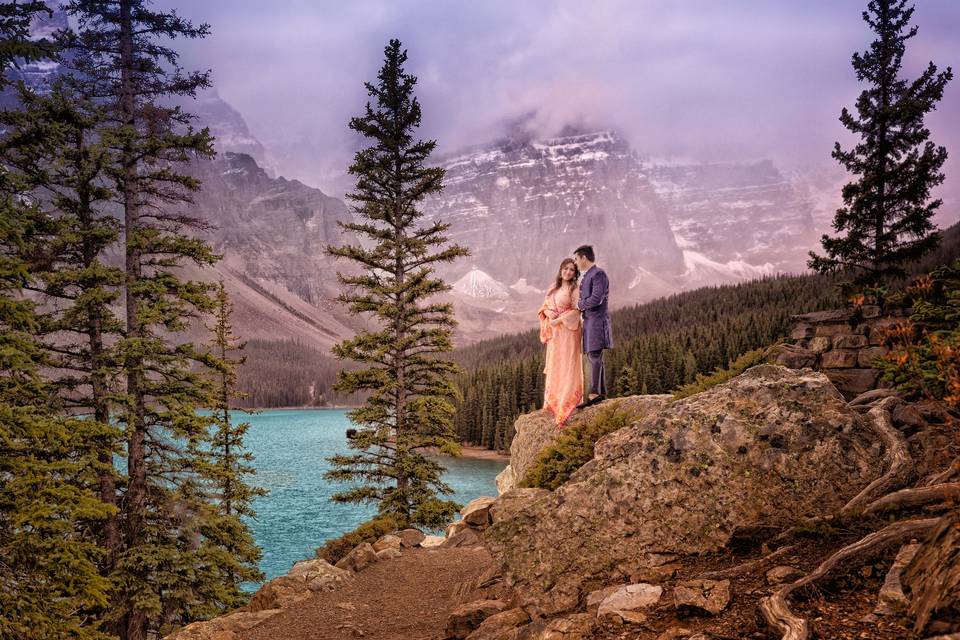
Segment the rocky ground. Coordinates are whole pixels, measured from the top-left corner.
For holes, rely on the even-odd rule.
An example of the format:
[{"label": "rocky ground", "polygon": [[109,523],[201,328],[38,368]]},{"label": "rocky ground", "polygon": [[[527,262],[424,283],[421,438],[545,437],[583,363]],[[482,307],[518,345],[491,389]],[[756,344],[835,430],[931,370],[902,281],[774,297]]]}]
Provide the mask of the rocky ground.
[{"label": "rocky ground", "polygon": [[477,588],[477,580],[492,564],[492,558],[482,546],[466,548],[415,548],[406,550],[400,557],[380,561],[355,574],[355,578],[338,590],[318,593],[238,636],[243,640],[331,640],[339,638],[366,638],[372,640],[441,640],[451,611],[464,602],[494,598],[500,594],[496,590]]},{"label": "rocky ground", "polygon": [[[908,403],[889,390],[874,390],[847,401],[823,373],[762,364],[723,384],[680,401],[653,397],[610,400],[634,408],[636,421],[598,441],[593,459],[555,490],[504,487],[502,496],[474,499],[442,538],[407,530],[355,548],[334,567],[319,559],[297,564],[290,574],[265,584],[243,611],[181,629],[175,640],[370,639],[544,640],[621,639],[667,640],[960,639],[960,473],[957,417],[934,403]],[[539,413],[522,416],[511,459],[521,472],[537,450],[556,436],[550,417]]]}]

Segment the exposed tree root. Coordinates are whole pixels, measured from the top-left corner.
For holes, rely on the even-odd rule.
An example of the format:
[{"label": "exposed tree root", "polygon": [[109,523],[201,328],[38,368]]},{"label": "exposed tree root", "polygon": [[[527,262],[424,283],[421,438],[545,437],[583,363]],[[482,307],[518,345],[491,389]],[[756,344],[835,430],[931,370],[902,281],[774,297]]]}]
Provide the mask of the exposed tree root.
[{"label": "exposed tree root", "polygon": [[915,478],[915,467],[905,438],[892,424],[889,407],[897,402],[897,398],[886,398],[877,406],[871,409],[867,414],[873,425],[876,432],[881,436],[886,452],[888,471],[872,482],[844,506],[840,513],[847,515],[863,508],[874,496],[891,492],[909,484]]},{"label": "exposed tree root", "polygon": [[900,544],[911,538],[924,536],[932,532],[941,520],[937,518],[901,521],[890,525],[879,531],[870,534],[858,541],[843,548],[823,561],[813,572],[795,582],[783,587],[761,601],[759,606],[763,617],[771,627],[782,634],[782,640],[810,640],[810,625],[808,620],[793,613],[790,609],[788,601],[790,595],[797,590],[813,583],[826,575],[843,562],[855,559],[860,560],[870,557],[892,546]]},{"label": "exposed tree root", "polygon": [[922,484],[927,486],[945,483],[957,475],[960,470],[960,460],[953,463],[945,470],[936,474],[925,480]]},{"label": "exposed tree root", "polygon": [[707,572],[698,576],[698,579],[703,579],[714,580],[733,577],[748,573],[763,565],[791,552],[797,548],[798,544],[794,544],[784,546],[776,550],[761,558],[755,559],[726,569]]},{"label": "exposed tree root", "polygon": [[865,515],[920,506],[928,504],[960,499],[960,482],[955,482],[903,489],[883,496],[869,504],[864,510]]}]

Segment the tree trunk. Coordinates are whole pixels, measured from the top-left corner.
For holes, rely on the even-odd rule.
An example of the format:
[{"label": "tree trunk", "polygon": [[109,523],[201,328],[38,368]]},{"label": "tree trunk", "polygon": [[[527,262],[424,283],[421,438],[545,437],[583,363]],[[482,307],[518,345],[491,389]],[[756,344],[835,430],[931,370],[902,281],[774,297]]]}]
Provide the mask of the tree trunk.
[{"label": "tree trunk", "polygon": [[[134,355],[126,358],[128,405],[127,409],[128,465],[129,484],[125,500],[127,549],[134,549],[143,544],[143,520],[146,507],[145,406],[142,378],[142,356]],[[137,298],[133,291],[141,277],[141,250],[136,232],[139,223],[136,181],[137,167],[132,142],[128,137],[124,144],[122,161],[123,169],[122,195],[124,208],[126,289],[125,309],[127,337],[136,339],[144,336],[138,317]],[[119,0],[120,24],[120,92],[119,109],[124,126],[128,128],[126,135],[131,137],[136,126],[134,72],[133,29],[130,0]],[[146,640],[148,621],[146,612],[133,605],[126,618],[126,627],[121,634],[122,640]]]},{"label": "tree trunk", "polygon": [[930,538],[920,549],[904,573],[902,582],[910,597],[909,613],[915,620],[915,629],[919,634],[926,630],[932,619],[937,618],[954,624],[954,631],[960,631],[960,513],[956,511],[942,519],[939,525]]}]

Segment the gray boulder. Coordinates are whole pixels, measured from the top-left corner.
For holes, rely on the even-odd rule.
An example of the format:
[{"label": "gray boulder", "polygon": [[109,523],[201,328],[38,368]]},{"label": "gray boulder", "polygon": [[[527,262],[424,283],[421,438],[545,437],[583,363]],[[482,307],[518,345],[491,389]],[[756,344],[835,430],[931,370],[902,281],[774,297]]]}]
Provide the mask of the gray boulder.
[{"label": "gray boulder", "polygon": [[767,364],[752,368],[724,384],[673,403],[598,441],[594,457],[555,492],[514,498],[492,508],[493,523],[485,533],[485,541],[501,565],[507,581],[526,590],[539,614],[550,615],[574,609],[587,585],[620,582],[640,572],[649,553],[682,554],[715,552],[725,547],[738,530],[787,525],[802,516],[823,516],[838,508],[883,471],[879,452],[872,446],[876,435],[822,373]]}]

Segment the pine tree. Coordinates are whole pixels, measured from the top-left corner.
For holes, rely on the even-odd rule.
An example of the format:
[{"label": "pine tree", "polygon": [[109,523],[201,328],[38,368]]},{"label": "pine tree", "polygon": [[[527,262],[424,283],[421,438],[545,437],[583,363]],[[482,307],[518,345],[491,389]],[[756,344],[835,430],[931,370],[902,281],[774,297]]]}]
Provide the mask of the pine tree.
[{"label": "pine tree", "polygon": [[210,32],[207,24],[196,26],[171,12],[152,11],[147,0],[73,0],[65,5],[77,27],[64,36],[64,65],[74,86],[81,94],[98,96],[98,104],[108,111],[108,123],[97,131],[111,151],[106,169],[122,209],[124,336],[116,345],[124,380],[117,417],[124,430],[127,467],[122,505],[122,549],[117,562],[116,633],[124,640],[140,640],[210,613],[209,603],[220,591],[224,567],[205,533],[209,527],[210,505],[202,451],[210,420],[196,411],[210,402],[210,386],[195,365],[205,358],[201,349],[179,336],[214,307],[209,284],[184,279],[182,269],[188,262],[204,268],[217,258],[197,233],[205,228],[203,222],[178,211],[200,187],[199,182],[184,171],[185,163],[214,154],[208,130],[194,130],[191,115],[170,104],[177,97],[193,97],[198,89],[209,86],[208,72],[183,72],[176,52],[164,43],[171,38],[202,38]]},{"label": "pine tree", "polygon": [[231,317],[233,307],[221,280],[216,290],[216,306],[213,313],[214,324],[209,328],[213,336],[207,363],[214,374],[214,386],[211,421],[214,432],[205,455],[207,462],[204,473],[212,488],[211,497],[213,506],[204,525],[204,536],[209,552],[218,556],[215,564],[225,576],[220,589],[211,600],[210,615],[215,615],[218,609],[231,609],[243,605],[248,597],[240,590],[241,582],[264,580],[257,563],[262,555],[245,520],[256,516],[252,503],[255,498],[266,495],[266,491],[249,485],[245,478],[255,473],[252,453],[244,449],[244,437],[250,426],[247,422],[236,422],[232,414],[234,400],[243,396],[236,391],[237,370],[245,359],[233,357],[233,353],[242,350],[245,345],[233,333]]},{"label": "pine tree", "polygon": [[341,371],[336,388],[343,392],[370,391],[365,405],[350,412],[350,419],[360,428],[349,444],[358,453],[333,457],[328,479],[361,483],[333,498],[343,502],[376,501],[380,513],[392,515],[404,524],[440,527],[452,517],[457,504],[437,497],[452,491],[442,480],[443,467],[423,454],[428,448],[454,454],[460,449],[453,430],[453,401],[459,395],[450,378],[458,369],[439,355],[452,349],[451,334],[455,324],[451,304],[427,302],[429,298],[451,287],[434,275],[434,266],[467,254],[463,247],[448,244],[444,234],[450,226],[439,221],[422,227],[416,225],[422,215],[416,207],[425,196],[441,191],[444,170],[423,165],[437,143],[412,138],[421,121],[421,106],[412,92],[417,79],[403,70],[408,55],[394,38],[385,49],[385,60],[376,84],[365,83],[370,98],[363,115],[350,120],[350,128],[366,137],[372,145],[359,151],[348,171],[357,178],[355,190],[349,195],[362,222],[341,224],[371,244],[328,247],[331,255],[351,261],[362,271],[357,275],[337,274],[346,289],[340,298],[355,313],[369,313],[379,325],[335,346],[336,357],[361,363],[365,368]]},{"label": "pine tree", "polygon": [[119,549],[119,525],[117,515],[116,471],[113,462],[119,446],[119,430],[110,422],[111,391],[118,377],[117,364],[111,345],[122,332],[122,324],[111,309],[118,299],[124,271],[108,264],[103,253],[119,239],[119,224],[110,211],[114,192],[105,186],[106,146],[96,138],[96,128],[104,122],[104,112],[85,97],[75,93],[60,80],[41,94],[19,87],[19,109],[0,112],[0,123],[7,132],[1,147],[9,177],[15,177],[35,206],[21,210],[24,215],[36,217],[35,222],[48,228],[48,241],[25,252],[29,256],[31,278],[25,287],[42,295],[46,302],[39,317],[38,334],[42,338],[59,399],[72,413],[84,415],[96,422],[105,439],[93,444],[99,450],[100,498],[112,513],[102,525],[103,574],[110,575]]},{"label": "pine tree", "polygon": [[929,140],[930,132],[924,125],[924,118],[942,98],[945,86],[952,78],[951,68],[939,73],[932,61],[916,80],[910,81],[899,77],[907,41],[916,35],[918,27],[909,25],[915,8],[904,0],[871,0],[862,16],[877,36],[868,51],[854,53],[852,61],[858,80],[869,84],[856,101],[857,116],[843,108],[839,121],[861,140],[852,149],[844,150],[838,142],[831,155],[858,179],[845,185],[842,192],[844,206],[837,210],[833,223],[834,230],[842,235],[832,238],[824,234],[822,241],[825,257],[811,251],[808,266],[822,273],[851,268],[859,285],[878,285],[885,277],[905,275],[903,265],[933,250],[940,240],[932,219],[942,200],[931,198],[931,190],[944,181],[944,174],[940,171],[947,157],[947,150]]},{"label": "pine tree", "polygon": [[[96,499],[97,457],[92,443],[102,436],[95,422],[63,417],[63,409],[55,390],[40,372],[52,365],[41,341],[42,312],[27,290],[33,285],[34,254],[48,252],[56,229],[29,196],[30,184],[8,169],[9,156],[2,149],[0,159],[6,170],[0,173],[0,637],[21,640],[73,638],[92,639],[104,638],[96,621],[90,622],[90,614],[105,606],[110,583],[100,576],[97,564],[99,553],[88,532],[101,526],[109,511]],[[54,51],[50,42],[30,42],[28,30],[33,14],[50,11],[40,2],[0,3],[0,89],[6,85],[6,70],[18,61],[43,59]]]}]

